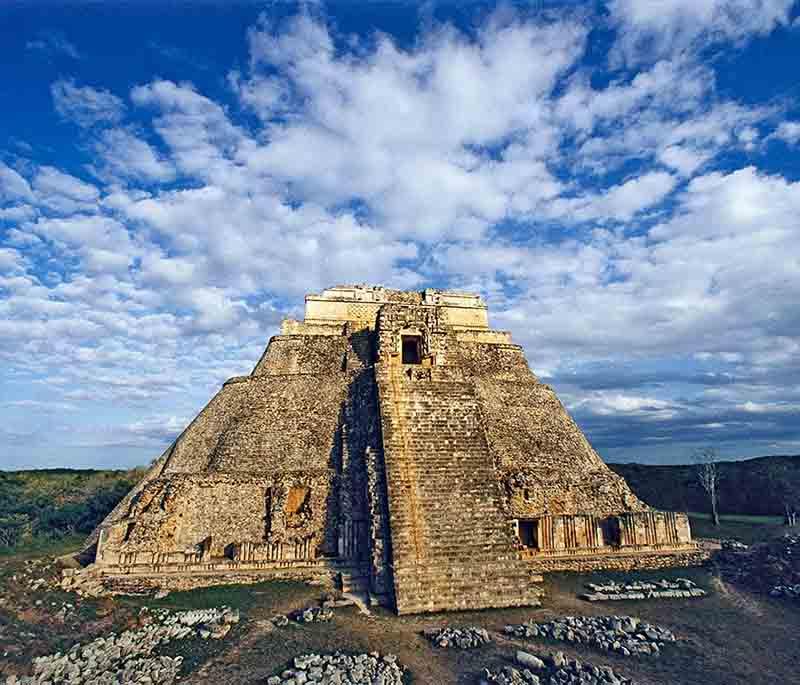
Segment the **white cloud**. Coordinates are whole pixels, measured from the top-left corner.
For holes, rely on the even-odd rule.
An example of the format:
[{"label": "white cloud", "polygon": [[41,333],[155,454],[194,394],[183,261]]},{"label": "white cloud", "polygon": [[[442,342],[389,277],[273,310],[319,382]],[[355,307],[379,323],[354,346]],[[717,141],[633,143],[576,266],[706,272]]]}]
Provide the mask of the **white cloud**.
[{"label": "white cloud", "polygon": [[777,138],[782,140],[791,145],[795,145],[800,143],[800,122],[794,121],[785,121],[780,123],[773,135]]},{"label": "white cloud", "polygon": [[89,127],[99,123],[106,124],[115,124],[122,120],[126,109],[122,99],[105,90],[97,89],[87,86],[79,87],[72,81],[62,79],[53,83],[51,87],[51,93],[55,109],[60,116],[83,127]]},{"label": "white cloud", "polygon": [[50,166],[41,166],[33,179],[32,185],[36,195],[35,204],[43,206],[53,211],[66,214],[77,212],[90,212],[95,209],[100,193],[96,187],[72,175]]},{"label": "white cloud", "polygon": [[16,171],[0,161],[0,200],[7,201],[20,200],[30,200],[32,197],[31,189],[27,180]]},{"label": "white cloud", "polygon": [[656,2],[641,0],[611,0],[609,7],[612,19],[622,34],[616,46],[617,53],[631,62],[643,57],[649,57],[682,51],[697,47],[698,41],[740,41],[752,36],[766,35],[779,26],[788,26],[793,0],[660,0]]},{"label": "white cloud", "polygon": [[39,52],[52,56],[59,55],[63,55],[76,60],[83,58],[77,48],[63,35],[59,32],[55,31],[41,31],[36,39],[28,41],[25,46],[27,50]]},{"label": "white cloud", "polygon": [[628,221],[638,213],[659,203],[672,191],[676,184],[676,178],[665,172],[654,171],[631,179],[612,187],[601,193],[592,193],[574,198],[561,198],[552,202],[548,211],[552,217],[563,217],[568,220],[581,221],[611,219],[619,221]]},{"label": "white cloud", "polygon": [[684,176],[691,176],[711,155],[694,149],[689,145],[669,145],[659,152],[659,160],[667,166],[675,170]]},{"label": "white cloud", "polygon": [[[549,176],[543,166],[532,161],[554,151],[558,136],[550,133],[546,98],[559,76],[582,54],[586,30],[578,24],[563,22],[549,24],[489,23],[474,43],[447,29],[433,34],[413,52],[402,52],[389,39],[379,37],[376,50],[361,62],[334,55],[326,28],[307,18],[300,18],[289,33],[276,37],[266,29],[250,33],[252,62],[256,70],[266,62],[282,69],[302,104],[302,115],[267,127],[268,146],[244,149],[239,155],[252,170],[290,183],[298,197],[336,205],[358,198],[377,214],[377,219],[394,233],[433,241],[468,226],[476,235],[507,212],[510,192],[517,191],[527,178]],[[503,144],[513,138],[516,142],[499,161],[488,159],[479,149]],[[264,119],[271,117],[274,98],[269,97]],[[253,73],[252,89],[260,88],[259,71]],[[245,105],[256,107],[252,97],[245,97]]]},{"label": "white cloud", "polygon": [[124,129],[111,129],[102,132],[95,145],[101,175],[108,175],[111,179],[136,180],[147,182],[164,182],[172,180],[176,174],[172,163],[159,154],[149,143]]}]

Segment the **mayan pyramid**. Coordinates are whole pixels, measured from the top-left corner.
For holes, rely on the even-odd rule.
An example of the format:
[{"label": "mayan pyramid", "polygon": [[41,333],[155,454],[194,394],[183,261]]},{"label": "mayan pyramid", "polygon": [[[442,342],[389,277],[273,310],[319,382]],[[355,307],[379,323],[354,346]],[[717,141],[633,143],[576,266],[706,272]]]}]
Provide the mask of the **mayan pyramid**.
[{"label": "mayan pyramid", "polygon": [[641,502],[597,454],[551,390],[531,373],[522,350],[506,332],[489,329],[487,308],[476,294],[436,290],[410,292],[363,286],[339,286],[305,298],[305,321],[286,320],[249,376],[231,378],[94,533],[87,548],[93,571],[114,587],[180,587],[281,577],[331,579],[404,613],[524,605],[536,602],[540,573],[553,570],[630,569],[690,564],[699,558],[685,514],[656,511]]}]

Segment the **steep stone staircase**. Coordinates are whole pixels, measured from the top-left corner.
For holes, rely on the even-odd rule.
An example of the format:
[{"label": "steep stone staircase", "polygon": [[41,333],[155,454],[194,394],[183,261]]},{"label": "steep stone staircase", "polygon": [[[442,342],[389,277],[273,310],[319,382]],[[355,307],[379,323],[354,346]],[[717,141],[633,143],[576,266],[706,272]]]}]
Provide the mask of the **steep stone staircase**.
[{"label": "steep stone staircase", "polygon": [[536,604],[540,593],[533,575],[514,548],[514,538],[501,508],[499,487],[481,423],[477,398],[472,383],[448,380],[410,380],[402,376],[402,367],[395,367],[378,375],[390,520],[396,608],[402,614],[446,610],[529,605]]}]

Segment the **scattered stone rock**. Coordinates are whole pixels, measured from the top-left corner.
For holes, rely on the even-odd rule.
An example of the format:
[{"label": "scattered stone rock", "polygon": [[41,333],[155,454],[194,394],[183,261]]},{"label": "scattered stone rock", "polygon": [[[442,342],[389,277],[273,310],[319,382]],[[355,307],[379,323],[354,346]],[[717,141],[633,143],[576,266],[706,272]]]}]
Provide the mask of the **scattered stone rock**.
[{"label": "scattered stone rock", "polygon": [[617,583],[610,581],[600,584],[591,583],[586,586],[591,592],[581,594],[580,598],[589,601],[641,600],[659,598],[691,598],[702,597],[706,595],[706,591],[698,587],[692,580],[681,578],[673,581],[665,579],[650,582],[636,581]]},{"label": "scattered stone rock", "polygon": [[516,658],[518,666],[507,665],[494,671],[485,668],[479,680],[479,685],[633,685],[633,681],[618,674],[610,667],[598,666],[576,660],[567,660],[562,652],[557,652],[543,659],[526,652],[517,652]]},{"label": "scattered stone rock", "polygon": [[537,671],[545,669],[545,663],[538,657],[525,651],[517,650],[515,657],[517,662],[523,666]]},{"label": "scattered stone rock", "polygon": [[266,685],[302,685],[316,683],[331,685],[401,685],[404,669],[398,662],[395,655],[389,654],[382,656],[378,652],[350,655],[336,652],[332,654],[308,654],[295,657],[291,666],[280,673],[269,677],[265,681]]},{"label": "scattered stone rock", "polygon": [[480,647],[491,642],[491,638],[485,629],[478,627],[471,627],[459,628],[446,627],[439,629],[426,630],[422,632],[434,645],[444,648],[457,648],[466,649]]},{"label": "scattered stone rock", "polygon": [[11,676],[5,680],[6,685],[60,684],[81,685],[115,685],[119,683],[138,683],[150,685],[171,685],[179,675],[183,657],[153,656],[154,650],[173,641],[198,636],[214,639],[221,639],[240,618],[239,611],[224,607],[180,612],[163,609],[152,611],[144,607],[139,614],[140,627],[98,638],[86,644],[76,644],[64,654],[58,653],[33,659],[33,676]]},{"label": "scattered stone rock", "polygon": [[769,593],[772,597],[793,599],[796,600],[800,600],[800,584],[794,585],[779,585],[772,588]]},{"label": "scattered stone rock", "polygon": [[749,546],[735,539],[722,539],[720,542],[721,548],[724,550],[739,552],[745,552],[749,550]]},{"label": "scattered stone rock", "polygon": [[334,614],[329,608],[321,607],[307,607],[307,608],[296,610],[290,614],[290,618],[295,621],[301,623],[328,622],[332,619]]},{"label": "scattered stone rock", "polygon": [[798,599],[795,588],[800,585],[800,535],[790,534],[775,540],[755,544],[749,547],[732,545],[723,540],[722,550],[717,554],[716,559],[724,579],[755,591],[786,599]]},{"label": "scattered stone rock", "polygon": [[567,616],[545,623],[528,622],[520,625],[510,625],[505,627],[504,632],[518,638],[550,639],[579,644],[591,645],[626,656],[635,655],[658,655],[666,643],[672,643],[676,641],[674,634],[665,628],[642,622],[637,618],[628,616],[607,616],[581,617]]}]

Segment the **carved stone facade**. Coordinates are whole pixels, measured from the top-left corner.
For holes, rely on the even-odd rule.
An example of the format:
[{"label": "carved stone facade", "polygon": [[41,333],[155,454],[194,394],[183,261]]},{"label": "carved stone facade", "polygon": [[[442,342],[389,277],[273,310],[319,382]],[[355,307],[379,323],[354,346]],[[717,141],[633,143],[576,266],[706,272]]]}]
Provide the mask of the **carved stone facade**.
[{"label": "carved stone facade", "polygon": [[435,290],[407,292],[364,286],[342,286],[306,298],[305,320],[286,320],[249,377],[231,378],[91,537],[87,551],[108,583],[176,586],[219,583],[221,578],[256,579],[266,576],[341,577],[402,613],[532,604],[537,600],[540,571],[646,568],[695,563],[703,558],[691,538],[686,515],[655,511],[636,498],[622,478],[608,469],[551,390],[532,374],[523,353],[506,332],[489,329],[486,307],[477,295]]}]

